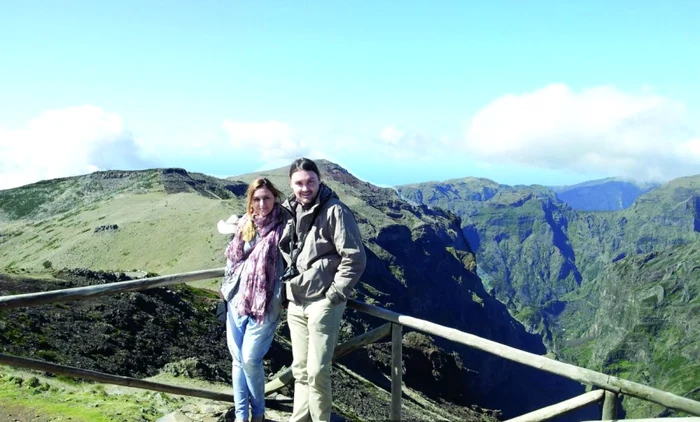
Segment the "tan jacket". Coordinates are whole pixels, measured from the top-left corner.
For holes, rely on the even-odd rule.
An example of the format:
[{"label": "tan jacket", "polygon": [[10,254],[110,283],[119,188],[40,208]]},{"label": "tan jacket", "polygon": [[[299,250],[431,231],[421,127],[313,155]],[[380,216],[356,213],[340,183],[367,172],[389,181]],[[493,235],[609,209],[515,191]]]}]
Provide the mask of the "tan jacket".
[{"label": "tan jacket", "polygon": [[[302,233],[309,232],[300,250],[296,264],[299,275],[285,281],[287,298],[298,304],[314,301],[325,297],[335,304],[345,301],[360,278],[366,266],[366,256],[359,229],[354,217],[350,211],[330,188],[322,184],[316,201],[309,209],[304,210],[292,195],[281,206],[290,213],[290,218],[282,234],[280,241],[280,249],[287,265],[291,265],[292,244],[295,238],[301,239]],[[297,220],[300,224],[297,229],[298,237],[293,236]]]}]

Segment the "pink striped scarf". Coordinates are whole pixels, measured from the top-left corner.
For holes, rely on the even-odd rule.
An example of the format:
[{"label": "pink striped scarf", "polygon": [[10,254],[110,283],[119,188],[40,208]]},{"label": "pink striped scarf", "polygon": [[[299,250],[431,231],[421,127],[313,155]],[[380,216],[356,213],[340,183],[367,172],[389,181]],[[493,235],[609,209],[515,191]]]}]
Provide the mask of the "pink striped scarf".
[{"label": "pink striped scarf", "polygon": [[259,236],[248,256],[244,256],[244,247],[245,241],[242,240],[242,230],[251,217],[246,214],[239,223],[237,233],[226,249],[225,256],[231,260],[233,274],[245,261],[250,260],[248,273],[241,274],[241,283],[242,295],[237,308],[239,315],[248,315],[254,317],[259,324],[264,321],[266,308],[272,297],[277,274],[277,267],[279,254],[278,249],[278,243],[283,227],[283,212],[277,203],[274,208],[266,217],[252,216]]}]

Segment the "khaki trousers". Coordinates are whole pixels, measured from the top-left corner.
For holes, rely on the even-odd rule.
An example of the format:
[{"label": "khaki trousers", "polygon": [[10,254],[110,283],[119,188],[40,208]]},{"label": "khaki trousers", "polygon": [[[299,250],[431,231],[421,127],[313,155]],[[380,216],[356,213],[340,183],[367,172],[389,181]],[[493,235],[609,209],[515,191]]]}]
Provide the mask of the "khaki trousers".
[{"label": "khaki trousers", "polygon": [[295,380],[293,412],[289,422],[325,422],[330,421],[332,406],[331,373],[333,352],[336,344],[341,321],[346,304],[333,305],[328,299],[324,298],[314,302],[297,305],[290,301],[287,313],[293,354],[292,371]]}]

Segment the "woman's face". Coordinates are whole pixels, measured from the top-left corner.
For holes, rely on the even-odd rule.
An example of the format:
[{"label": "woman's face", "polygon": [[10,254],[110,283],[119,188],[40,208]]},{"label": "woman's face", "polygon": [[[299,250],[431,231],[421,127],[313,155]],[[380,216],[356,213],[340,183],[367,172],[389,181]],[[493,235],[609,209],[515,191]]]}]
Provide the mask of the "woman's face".
[{"label": "woman's face", "polygon": [[253,213],[258,216],[263,217],[268,215],[272,211],[274,207],[275,199],[273,193],[265,187],[260,187],[254,191],[252,199],[252,203]]}]

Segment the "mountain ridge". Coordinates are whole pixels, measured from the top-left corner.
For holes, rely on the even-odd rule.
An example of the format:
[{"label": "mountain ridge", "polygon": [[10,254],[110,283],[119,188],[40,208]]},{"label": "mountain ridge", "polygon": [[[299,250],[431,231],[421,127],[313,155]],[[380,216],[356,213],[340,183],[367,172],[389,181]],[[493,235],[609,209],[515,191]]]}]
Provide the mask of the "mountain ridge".
[{"label": "mountain ridge", "polygon": [[[539,187],[499,187],[500,192],[491,192],[488,198],[475,196],[471,193],[493,188],[491,184],[465,186],[463,192],[451,192],[460,187],[455,183],[437,187],[431,183],[398,189],[404,197],[435,207],[445,207],[462,217],[462,229],[472,245],[483,279],[488,280],[488,288],[530,332],[540,333],[552,353],[584,366],[598,365],[592,369],[618,371],[619,366],[634,364],[645,365],[649,362],[640,358],[624,359],[612,352],[606,366],[588,359],[578,360],[591,342],[607,342],[603,332],[582,330],[581,326],[589,329],[595,315],[584,303],[596,303],[598,278],[622,265],[659,254],[700,241],[700,176],[690,176],[673,180],[640,195],[629,208],[615,211],[579,211],[566,204],[553,191],[541,192]],[[682,394],[689,394],[688,385],[656,371],[652,379],[634,371],[620,372],[642,383],[657,383]],[[693,371],[689,361],[680,359],[679,351],[666,350],[666,356],[680,363],[681,371]],[[661,269],[654,273],[641,272],[640,278],[667,277],[676,268],[670,264],[664,273]],[[659,410],[632,404],[629,409],[633,414],[648,416]],[[582,341],[563,341],[575,325]],[[617,297],[634,297],[623,284],[619,283]],[[630,327],[643,326],[643,321],[627,322]],[[635,310],[625,312],[634,315],[646,315]],[[700,347],[693,345],[689,353],[695,353]],[[700,321],[692,319],[689,324],[700,325]],[[610,307],[616,305],[616,300],[609,300]],[[505,202],[501,197],[512,198]]]}]

